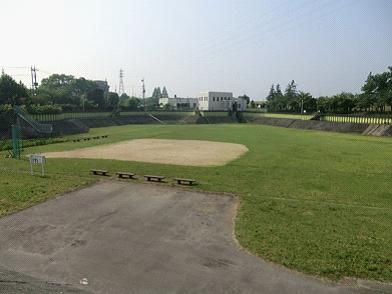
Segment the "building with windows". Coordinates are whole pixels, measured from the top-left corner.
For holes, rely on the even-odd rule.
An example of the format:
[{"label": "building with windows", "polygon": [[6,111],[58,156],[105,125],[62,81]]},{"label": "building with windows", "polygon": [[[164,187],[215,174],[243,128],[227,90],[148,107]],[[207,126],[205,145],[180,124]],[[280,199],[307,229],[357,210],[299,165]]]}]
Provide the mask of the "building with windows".
[{"label": "building with windows", "polygon": [[164,97],[160,98],[159,100],[159,104],[161,108],[163,108],[173,110],[192,110],[197,109],[198,105],[198,99],[196,98],[183,98],[177,97],[175,94],[174,98]]},{"label": "building with windows", "polygon": [[234,98],[232,92],[203,92],[198,99],[198,106],[199,110],[204,111],[228,111],[233,110],[242,111],[246,110],[246,101],[241,98]]},{"label": "building with windows", "polygon": [[246,101],[241,98],[234,98],[232,92],[202,92],[198,98],[180,98],[175,96],[174,98],[160,98],[159,103],[161,108],[166,108],[175,110],[188,109],[198,109],[202,111],[228,111],[233,110],[238,111],[242,111],[246,110]]}]

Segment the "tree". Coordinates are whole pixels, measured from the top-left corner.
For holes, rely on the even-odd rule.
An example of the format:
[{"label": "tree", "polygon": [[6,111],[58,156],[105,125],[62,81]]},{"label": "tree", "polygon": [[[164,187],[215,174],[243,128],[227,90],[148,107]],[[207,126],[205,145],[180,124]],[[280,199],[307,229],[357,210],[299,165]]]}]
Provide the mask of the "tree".
[{"label": "tree", "polygon": [[27,88],[21,83],[23,82],[18,83],[10,76],[6,74],[2,74],[0,78],[0,104],[4,104],[19,105],[27,102],[27,100],[29,96]]},{"label": "tree", "polygon": [[267,101],[272,103],[274,101],[276,93],[275,91],[274,84],[272,84],[268,95],[266,98]]},{"label": "tree", "polygon": [[245,100],[247,105],[249,105],[250,101],[250,97],[245,94],[244,95],[237,97],[244,100]]},{"label": "tree", "polygon": [[125,93],[120,96],[122,97],[119,97],[117,93],[113,92],[109,92],[108,95],[108,99],[107,103],[109,108],[114,109],[118,108],[120,100],[121,99],[123,99],[124,94],[127,98],[128,97]]},{"label": "tree", "polygon": [[388,67],[388,71],[378,74],[373,75],[372,73],[369,74],[366,81],[362,88],[363,93],[367,97],[361,99],[364,104],[372,103],[377,109],[377,110],[382,112],[385,111],[385,106],[387,105],[391,106],[392,111],[392,67]]},{"label": "tree", "polygon": [[119,104],[121,109],[126,110],[132,111],[139,110],[141,103],[140,99],[139,99],[135,97],[129,97],[128,95],[124,94],[122,95],[121,95]]},{"label": "tree", "polygon": [[276,85],[275,96],[275,111],[281,111],[286,109],[286,105],[287,103],[286,99],[281,90],[280,84],[278,84]]},{"label": "tree", "polygon": [[69,87],[70,95],[68,104],[69,103],[77,105],[81,105],[80,104],[82,97],[84,97],[90,92],[97,88],[97,84],[95,82],[88,80],[84,78],[80,78],[76,79],[73,79],[70,84]]},{"label": "tree", "polygon": [[169,97],[166,87],[164,86],[162,91],[161,98],[169,98]]},{"label": "tree", "polygon": [[54,74],[47,78],[42,80],[41,84],[37,90],[37,96],[42,99],[46,99],[53,104],[69,104],[73,102],[72,95],[72,89],[71,84],[75,83],[75,79],[72,75],[58,74]]},{"label": "tree", "polygon": [[113,108],[113,103],[106,100],[103,90],[98,88],[96,82],[82,78],[75,78],[71,75],[59,74],[54,74],[43,80],[37,90],[37,96],[33,97],[33,102],[41,104],[52,104],[67,105],[67,108],[76,109],[78,108],[87,109],[97,108],[104,109],[108,107]]},{"label": "tree", "polygon": [[160,87],[157,87],[156,89],[155,87],[152,95],[151,98],[158,99],[162,98],[162,95]]},{"label": "tree", "polygon": [[285,110],[294,110],[298,109],[297,90],[297,85],[296,85],[294,80],[292,80],[287,86],[285,90],[284,99],[285,97]]},{"label": "tree", "polygon": [[300,91],[297,95],[296,101],[297,99],[297,105],[294,109],[298,112],[306,110],[307,112],[311,111],[315,111],[317,108],[317,100],[314,98],[313,98],[311,94],[306,92]]},{"label": "tree", "polygon": [[96,88],[88,93],[87,94],[87,100],[93,102],[96,108],[103,109],[105,109],[105,104],[104,91],[100,89]]}]

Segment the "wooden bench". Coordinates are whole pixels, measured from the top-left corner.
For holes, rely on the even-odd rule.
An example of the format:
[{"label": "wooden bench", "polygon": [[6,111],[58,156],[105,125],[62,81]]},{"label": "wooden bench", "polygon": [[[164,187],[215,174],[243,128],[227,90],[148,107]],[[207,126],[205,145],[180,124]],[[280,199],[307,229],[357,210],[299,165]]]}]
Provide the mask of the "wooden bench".
[{"label": "wooden bench", "polygon": [[144,176],[148,182],[149,181],[161,182],[166,178],[162,176],[148,175],[144,175]]},{"label": "wooden bench", "polygon": [[175,178],[174,180],[176,181],[178,185],[187,185],[191,186],[195,184],[196,184],[196,180],[183,178]]},{"label": "wooden bench", "polygon": [[116,172],[116,173],[118,176],[118,178],[125,179],[136,179],[135,176],[135,174],[134,173],[124,172]]},{"label": "wooden bench", "polygon": [[91,169],[90,172],[94,175],[108,176],[108,172],[107,170],[103,170]]}]

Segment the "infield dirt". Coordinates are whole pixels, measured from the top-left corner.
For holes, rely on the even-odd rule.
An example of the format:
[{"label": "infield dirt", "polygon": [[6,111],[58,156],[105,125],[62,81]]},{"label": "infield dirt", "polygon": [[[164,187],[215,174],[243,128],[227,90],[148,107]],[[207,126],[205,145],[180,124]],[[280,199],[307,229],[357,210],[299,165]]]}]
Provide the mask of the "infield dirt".
[{"label": "infield dirt", "polygon": [[139,161],[144,162],[193,166],[220,166],[240,157],[248,151],[247,147],[240,144],[194,140],[178,140],[156,139],[137,139],[116,143],[60,152],[51,152],[43,154],[48,158],[79,158],[102,159],[110,159],[126,161]]}]

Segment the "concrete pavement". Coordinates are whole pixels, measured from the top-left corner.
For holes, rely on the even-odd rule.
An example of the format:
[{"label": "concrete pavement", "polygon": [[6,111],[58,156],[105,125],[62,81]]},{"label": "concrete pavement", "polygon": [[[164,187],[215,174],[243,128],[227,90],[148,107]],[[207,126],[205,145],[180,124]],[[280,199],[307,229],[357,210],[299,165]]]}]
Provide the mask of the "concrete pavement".
[{"label": "concrete pavement", "polygon": [[[233,218],[235,214],[236,199],[228,196],[187,191],[163,186],[109,181],[76,191],[46,202],[23,211],[0,219],[0,265],[11,273],[20,273],[22,278],[25,274],[35,280],[65,285],[94,293],[284,293],[360,293],[370,291],[368,287],[344,286],[324,282],[264,261],[247,253],[238,246],[233,238]],[[79,282],[85,278],[89,284],[83,285]],[[0,271],[0,280],[4,280],[4,271]]]}]

